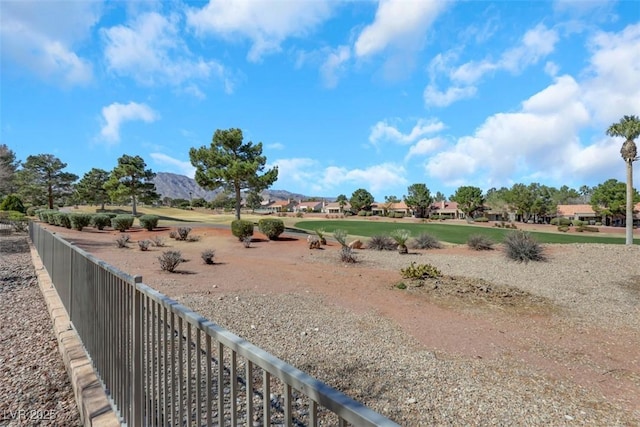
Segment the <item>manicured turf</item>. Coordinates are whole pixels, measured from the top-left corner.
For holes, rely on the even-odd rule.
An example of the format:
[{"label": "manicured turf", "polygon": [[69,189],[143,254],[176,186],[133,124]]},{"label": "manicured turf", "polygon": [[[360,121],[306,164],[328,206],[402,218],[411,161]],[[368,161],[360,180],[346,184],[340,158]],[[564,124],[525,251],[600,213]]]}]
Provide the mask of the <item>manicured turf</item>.
[{"label": "manicured turf", "polygon": [[[501,242],[506,234],[514,230],[481,226],[472,226],[442,223],[397,223],[381,221],[335,220],[319,220],[317,221],[300,221],[295,224],[296,228],[311,231],[318,229],[323,229],[330,234],[336,229],[345,229],[349,235],[369,237],[376,235],[388,234],[392,231],[398,229],[407,229],[415,236],[424,233],[428,233],[441,241],[459,244],[465,244],[470,234],[482,234],[488,236],[497,242]],[[558,233],[530,232],[541,243],[591,243],[624,244],[624,236],[616,237],[598,236],[597,233],[586,232],[582,234],[570,233]],[[634,244],[640,244],[640,239],[634,239]]]}]

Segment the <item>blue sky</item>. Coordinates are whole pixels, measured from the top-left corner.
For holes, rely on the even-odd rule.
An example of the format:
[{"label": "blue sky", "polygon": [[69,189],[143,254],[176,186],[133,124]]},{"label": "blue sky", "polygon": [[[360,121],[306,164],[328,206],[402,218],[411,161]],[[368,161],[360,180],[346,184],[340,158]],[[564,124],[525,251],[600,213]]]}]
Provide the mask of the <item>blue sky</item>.
[{"label": "blue sky", "polygon": [[[422,183],[449,196],[461,185],[474,185],[484,189],[534,181],[553,186],[595,185],[609,178],[625,179],[619,141],[605,136],[606,128],[626,114],[640,115],[640,2],[634,1],[367,1],[213,0],[208,2],[98,1],[1,1],[0,6],[0,143],[7,144],[22,161],[31,154],[52,153],[68,164],[67,170],[81,176],[93,167],[112,170],[121,154],[140,155],[154,172],[172,172],[193,176],[188,149],[210,144],[215,129],[242,128],[246,141],[262,142],[269,166],[279,165],[279,180],[271,187],[316,196],[351,195],[357,188],[366,188],[380,201],[387,195],[403,196],[412,183]],[[635,187],[640,186],[640,171],[635,174]]]}]

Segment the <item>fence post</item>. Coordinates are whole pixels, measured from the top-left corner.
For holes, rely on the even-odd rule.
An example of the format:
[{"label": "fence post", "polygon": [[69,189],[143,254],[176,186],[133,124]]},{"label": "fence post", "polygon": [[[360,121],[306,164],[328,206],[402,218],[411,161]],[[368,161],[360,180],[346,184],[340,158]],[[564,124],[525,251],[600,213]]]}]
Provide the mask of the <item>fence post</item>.
[{"label": "fence post", "polygon": [[133,290],[134,301],[132,325],[133,331],[133,348],[132,361],[133,365],[132,374],[132,388],[131,392],[132,416],[132,426],[137,427],[141,427],[145,424],[143,416],[144,412],[143,407],[145,399],[144,395],[143,378],[143,345],[142,341],[143,337],[143,303],[142,292],[138,289],[137,284],[142,283],[142,276],[134,276],[133,281]]}]

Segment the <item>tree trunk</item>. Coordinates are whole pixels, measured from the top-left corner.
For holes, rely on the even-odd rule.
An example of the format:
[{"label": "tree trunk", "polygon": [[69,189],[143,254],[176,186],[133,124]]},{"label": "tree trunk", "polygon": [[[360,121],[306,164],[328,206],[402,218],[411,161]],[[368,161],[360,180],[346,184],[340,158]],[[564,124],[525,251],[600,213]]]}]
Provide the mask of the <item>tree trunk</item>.
[{"label": "tree trunk", "polygon": [[132,215],[135,217],[137,214],[137,209],[136,196],[134,195],[132,195]]},{"label": "tree trunk", "polygon": [[240,220],[241,200],[241,198],[240,187],[236,185],[235,188],[235,202],[236,220]]},{"label": "tree trunk", "polygon": [[633,245],[633,179],[632,165],[633,159],[626,160],[627,166],[627,176],[626,199],[626,245]]}]

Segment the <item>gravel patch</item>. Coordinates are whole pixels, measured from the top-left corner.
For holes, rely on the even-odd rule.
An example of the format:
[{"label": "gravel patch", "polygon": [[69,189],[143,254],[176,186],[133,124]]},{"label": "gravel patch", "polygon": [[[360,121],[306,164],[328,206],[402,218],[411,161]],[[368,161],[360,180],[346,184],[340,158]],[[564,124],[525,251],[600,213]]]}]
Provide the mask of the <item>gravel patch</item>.
[{"label": "gravel patch", "polygon": [[[242,337],[334,387],[403,425],[597,425],[620,426],[640,424],[640,414],[602,396],[596,389],[586,388],[507,356],[486,360],[435,353],[424,348],[391,321],[373,313],[357,314],[326,303],[320,296],[293,294],[257,294],[253,292],[243,292],[216,297],[193,294],[182,297],[181,302]],[[597,325],[629,329],[632,338],[640,345],[640,262],[640,248],[615,245],[552,245],[545,248],[548,262],[524,264],[506,260],[501,250],[480,253],[445,250],[414,251],[411,255],[365,250],[356,251],[359,266],[368,265],[397,271],[413,262],[433,264],[445,274],[479,278],[538,296],[558,307],[554,312],[559,331]],[[310,259],[336,266],[337,252],[320,251]],[[531,354],[548,353],[556,350],[540,347],[532,340]],[[640,376],[633,372],[626,373],[639,388]],[[559,354],[551,358],[557,360],[580,355]]]},{"label": "gravel patch", "polygon": [[81,424],[72,389],[59,352],[48,311],[38,285],[30,254],[26,235],[15,235],[0,237],[0,426],[80,426]]}]

